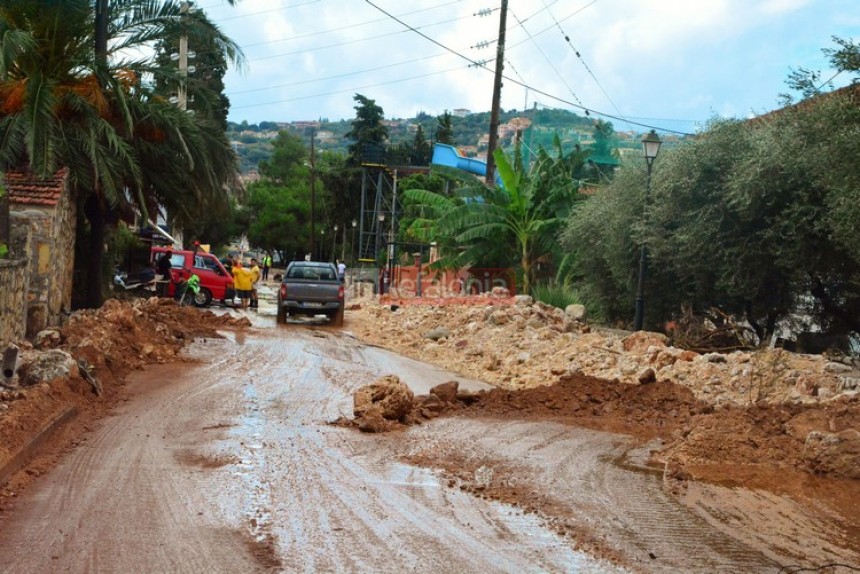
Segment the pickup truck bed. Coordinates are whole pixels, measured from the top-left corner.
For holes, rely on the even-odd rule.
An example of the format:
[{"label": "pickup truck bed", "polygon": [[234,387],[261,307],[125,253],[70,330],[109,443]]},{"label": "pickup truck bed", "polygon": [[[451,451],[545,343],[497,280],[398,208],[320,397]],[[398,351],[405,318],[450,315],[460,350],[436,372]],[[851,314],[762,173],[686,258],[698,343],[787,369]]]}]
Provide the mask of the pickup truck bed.
[{"label": "pickup truck bed", "polygon": [[285,323],[288,315],[327,315],[335,326],[339,326],[343,323],[344,300],[344,288],[337,276],[337,269],[332,263],[319,262],[297,261],[288,265],[278,292],[278,300],[277,319],[278,323]]}]

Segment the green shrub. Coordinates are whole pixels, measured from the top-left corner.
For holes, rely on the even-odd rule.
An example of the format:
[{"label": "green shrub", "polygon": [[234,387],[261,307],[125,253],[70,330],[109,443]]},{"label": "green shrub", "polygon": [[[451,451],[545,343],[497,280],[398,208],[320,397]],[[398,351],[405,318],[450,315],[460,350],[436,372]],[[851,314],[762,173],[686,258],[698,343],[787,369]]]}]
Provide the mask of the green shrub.
[{"label": "green shrub", "polygon": [[549,305],[563,309],[572,304],[583,304],[582,298],[577,289],[572,286],[567,282],[561,283],[553,280],[535,284],[532,289],[532,294],[535,299]]}]

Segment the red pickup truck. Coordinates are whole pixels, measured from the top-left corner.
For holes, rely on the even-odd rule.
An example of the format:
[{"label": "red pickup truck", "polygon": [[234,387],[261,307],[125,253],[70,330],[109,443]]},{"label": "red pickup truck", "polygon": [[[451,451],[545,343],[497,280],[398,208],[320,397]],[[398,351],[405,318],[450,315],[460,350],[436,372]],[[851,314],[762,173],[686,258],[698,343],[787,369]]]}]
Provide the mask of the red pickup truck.
[{"label": "red pickup truck", "polygon": [[[194,303],[199,307],[204,307],[209,305],[213,299],[219,301],[223,304],[232,304],[235,295],[235,291],[232,276],[215,256],[203,251],[177,250],[173,249],[171,255],[171,273],[172,279],[167,295],[174,297],[177,282],[185,281],[193,273],[199,277],[201,288],[195,299]],[[169,249],[165,247],[153,246],[150,255],[153,266],[157,268],[158,259]]]}]

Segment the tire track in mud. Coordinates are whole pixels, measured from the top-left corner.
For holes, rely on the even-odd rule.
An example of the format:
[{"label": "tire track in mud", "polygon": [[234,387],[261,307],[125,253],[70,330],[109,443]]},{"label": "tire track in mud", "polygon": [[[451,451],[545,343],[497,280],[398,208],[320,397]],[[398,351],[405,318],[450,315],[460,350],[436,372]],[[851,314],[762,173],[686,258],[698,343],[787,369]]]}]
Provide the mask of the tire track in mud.
[{"label": "tire track in mud", "polygon": [[[590,563],[596,571],[615,571],[575,554],[565,542],[532,521],[507,519],[508,509],[460,493],[446,491],[429,472],[392,463],[394,455],[375,452],[376,457],[357,456],[352,443],[375,443],[377,439],[322,425],[351,405],[350,391],[375,377],[376,365],[354,365],[355,353],[339,341],[311,335],[311,343],[290,340],[266,351],[268,358],[246,349],[243,354],[275,366],[266,378],[255,383],[258,396],[274,396],[286,388],[278,381],[288,374],[290,381],[283,400],[260,409],[267,419],[261,430],[266,448],[261,451],[268,460],[256,470],[268,469],[270,501],[257,500],[254,504],[270,507],[275,538],[286,571],[354,571],[399,572],[418,567],[465,571],[485,570],[507,572],[568,571],[572,565]],[[530,530],[554,542],[516,546]],[[329,346],[337,347],[336,360],[321,350]],[[306,345],[314,343],[314,353],[305,352]],[[542,556],[550,548],[557,556]]]},{"label": "tire track in mud", "polygon": [[[636,570],[646,572],[751,572],[778,570],[779,566],[760,552],[740,541],[718,531],[666,494],[662,486],[662,478],[651,472],[631,472],[629,465],[619,466],[615,460],[623,457],[629,445],[617,436],[558,424],[455,418],[433,421],[433,428],[413,432],[412,444],[405,449],[408,459],[442,470],[444,476],[451,476],[474,493],[498,498],[534,512],[549,524],[563,524],[574,538],[597,544],[597,550],[614,550],[629,558]],[[489,468],[494,488],[478,487],[479,479],[451,470]],[[539,495],[531,488],[538,484]]]},{"label": "tire track in mud", "polygon": [[[163,367],[153,389],[118,408],[116,413],[101,422],[96,430],[52,473],[41,481],[0,531],[0,571],[19,572],[169,571],[174,572],[214,571],[220,568],[243,568],[245,552],[240,542],[228,531],[200,518],[199,500],[188,496],[199,488],[198,475],[181,472],[175,446],[164,440],[178,420],[160,416],[193,390],[184,388],[167,398],[161,391],[168,390],[167,380],[186,367]],[[30,550],[37,544],[40,551],[8,552],[7,545],[20,546],[23,541]]]}]

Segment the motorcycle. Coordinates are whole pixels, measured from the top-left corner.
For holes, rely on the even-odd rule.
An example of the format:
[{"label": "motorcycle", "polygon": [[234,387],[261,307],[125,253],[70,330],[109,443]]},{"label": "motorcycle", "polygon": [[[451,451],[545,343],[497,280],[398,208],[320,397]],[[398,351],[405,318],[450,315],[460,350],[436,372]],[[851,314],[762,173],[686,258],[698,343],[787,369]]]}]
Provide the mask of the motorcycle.
[{"label": "motorcycle", "polygon": [[124,292],[130,291],[143,296],[154,296],[156,289],[156,282],[154,274],[149,273],[129,274],[119,270],[115,270],[113,285],[114,290]]},{"label": "motorcycle", "polygon": [[176,285],[176,296],[180,306],[196,304],[196,298],[200,291],[200,278],[195,274],[191,274],[187,279]]}]

